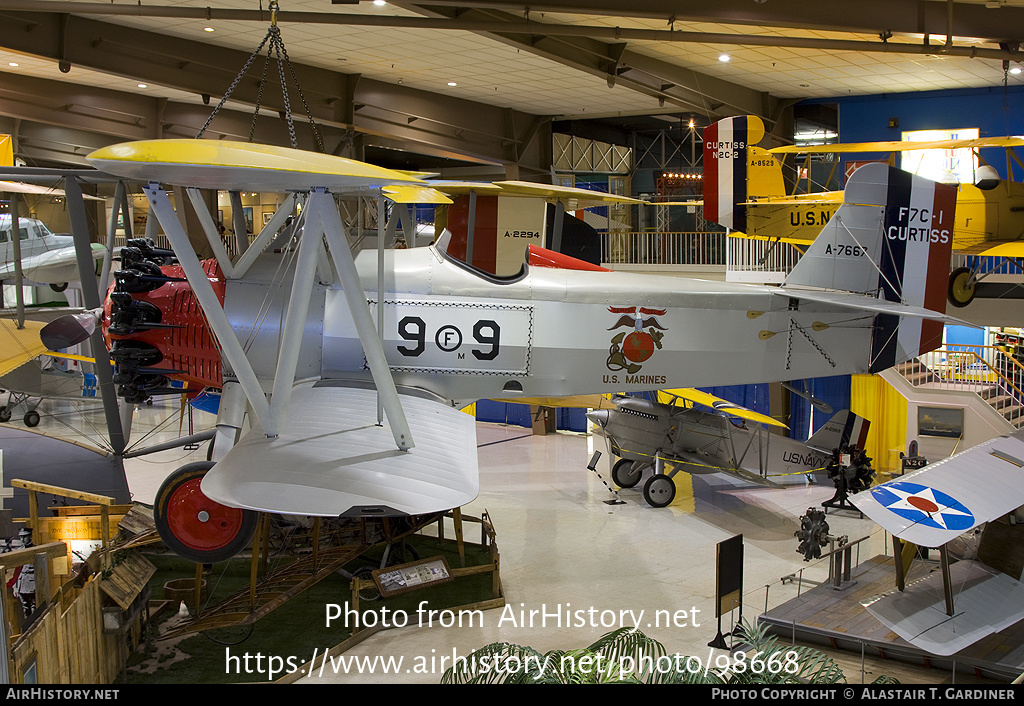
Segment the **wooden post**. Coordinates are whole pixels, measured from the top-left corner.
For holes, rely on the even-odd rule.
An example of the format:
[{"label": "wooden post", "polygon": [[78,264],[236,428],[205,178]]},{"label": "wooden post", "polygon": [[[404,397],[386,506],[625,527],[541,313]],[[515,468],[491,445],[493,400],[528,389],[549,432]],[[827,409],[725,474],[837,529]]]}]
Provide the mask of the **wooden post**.
[{"label": "wooden post", "polygon": [[262,512],[260,520],[262,528],[262,540],[261,553],[262,559],[261,566],[263,575],[266,575],[269,560],[270,546],[270,532],[271,522],[268,514]]},{"label": "wooden post", "polygon": [[462,568],[466,566],[464,539],[463,538],[463,527],[461,509],[462,508],[458,507],[453,509],[453,518],[457,544],[461,564]]},{"label": "wooden post", "polygon": [[202,564],[196,564],[194,593],[195,617],[198,618],[201,610],[201,595],[202,573],[203,571]]},{"label": "wooden post", "polygon": [[[351,579],[351,584],[352,599],[350,605],[351,610],[355,611],[356,616],[360,615],[359,601],[360,579],[354,576]],[[354,636],[360,629],[361,619],[357,619],[351,631],[351,636]]]},{"label": "wooden post", "polygon": [[252,611],[255,607],[255,593],[260,561],[261,546],[263,535],[263,525],[267,520],[267,513],[260,513],[254,535],[253,543],[250,560],[249,607]]},{"label": "wooden post", "polygon": [[314,518],[313,533],[313,542],[312,553],[314,565],[318,562],[318,556],[321,522],[321,518],[318,516]]},{"label": "wooden post", "polygon": [[110,569],[112,559],[109,552],[107,551],[110,541],[109,512],[109,507],[101,504],[100,509],[101,535],[101,542],[102,552],[104,559],[104,568]]},{"label": "wooden post", "polygon": [[[36,492],[35,488],[29,488],[28,496],[29,498],[29,517],[28,528],[34,530],[38,524],[38,506]],[[15,484],[12,480],[12,486]]]}]

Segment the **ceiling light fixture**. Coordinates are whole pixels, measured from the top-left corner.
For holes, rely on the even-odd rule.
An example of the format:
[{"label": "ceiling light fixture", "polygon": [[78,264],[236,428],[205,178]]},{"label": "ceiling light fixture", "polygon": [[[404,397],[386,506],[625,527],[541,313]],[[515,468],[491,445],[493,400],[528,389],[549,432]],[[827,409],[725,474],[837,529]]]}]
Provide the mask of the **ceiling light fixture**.
[{"label": "ceiling light fixture", "polygon": [[373,4],[378,7],[386,5],[386,1],[384,0],[373,0]]},{"label": "ceiling light fixture", "polygon": [[731,57],[727,54],[723,54],[719,56],[719,61],[722,62],[726,62],[730,61]]},{"label": "ceiling light fixture", "polygon": [[140,88],[144,89],[148,87],[148,85],[144,83],[140,83],[136,85]]},{"label": "ceiling light fixture", "polygon": [[451,87],[455,87],[458,85],[457,83],[453,81],[450,81],[446,84]]},{"label": "ceiling light fixture", "polygon": [[208,27],[210,26],[203,28],[205,32],[213,32],[216,30],[212,27]]},{"label": "ceiling light fixture", "polygon": [[17,67],[20,65],[16,62],[11,61],[8,65],[12,67]]},{"label": "ceiling light fixture", "polygon": [[1019,66],[1015,66],[1009,70],[1009,73],[1014,74],[1019,74],[1022,72],[1022,68]]}]

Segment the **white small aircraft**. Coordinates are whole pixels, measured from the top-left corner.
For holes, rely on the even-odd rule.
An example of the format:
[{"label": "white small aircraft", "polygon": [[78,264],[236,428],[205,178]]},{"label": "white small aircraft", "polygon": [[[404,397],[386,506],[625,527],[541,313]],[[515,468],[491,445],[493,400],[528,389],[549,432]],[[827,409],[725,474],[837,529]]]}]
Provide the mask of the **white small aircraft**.
[{"label": "white small aircraft", "polygon": [[[983,443],[852,497],[853,505],[892,534],[898,590],[863,602],[870,613],[910,643],[934,654],[950,656],[988,635],[1004,629],[1024,619],[1024,589],[1019,562],[1020,525],[1024,515],[1024,430]],[[917,546],[939,549],[941,570],[909,584],[905,578]],[[948,543],[983,528],[976,556],[950,563]],[[1015,557],[1019,561],[1010,575],[988,564]]]},{"label": "white small aircraft", "polygon": [[[79,277],[75,250],[72,236],[54,234],[37,218],[20,217],[18,226],[21,252],[21,269],[25,280],[41,284],[47,284],[55,291],[63,291],[71,281],[77,281]],[[0,280],[11,284],[15,277],[15,257],[12,234],[12,219],[10,214],[0,214]],[[93,260],[101,260],[106,252],[103,245],[94,242],[91,246]]]},{"label": "white small aircraft", "polygon": [[[955,190],[878,164],[857,171],[842,208],[781,287],[756,286],[607,271],[537,248],[514,276],[495,276],[463,263],[447,253],[447,235],[430,247],[352,254],[333,194],[418,182],[414,177],[349,160],[283,148],[210,140],[159,140],[115,145],[89,155],[92,165],[109,174],[149,182],[144,191],[180,265],[145,269],[132,292],[113,292],[100,319],[123,392],[136,400],[171,376],[223,387],[214,464],[187,465],[167,479],[157,495],[155,513],[164,542],[195,561],[220,561],[247,545],[259,511],[310,516],[427,514],[461,506],[477,497],[478,477],[474,420],[458,408],[481,398],[510,399],[761,382],[881,370],[941,345],[945,284],[933,285],[927,273],[947,267]],[[197,189],[277,191],[291,194],[247,251],[231,260]],[[185,185],[217,259],[200,263],[161,184]],[[278,253],[263,252],[301,199],[299,246]],[[929,237],[899,238],[908,228]],[[51,348],[75,338],[61,334]]]}]

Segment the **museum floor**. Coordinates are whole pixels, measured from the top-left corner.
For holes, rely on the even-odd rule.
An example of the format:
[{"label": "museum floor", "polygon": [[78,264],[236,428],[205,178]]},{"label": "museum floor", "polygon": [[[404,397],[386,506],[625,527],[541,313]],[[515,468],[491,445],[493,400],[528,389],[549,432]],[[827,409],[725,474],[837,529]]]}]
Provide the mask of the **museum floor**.
[{"label": "museum floor", "polygon": [[[474,516],[486,510],[496,528],[506,609],[485,611],[482,627],[410,627],[379,632],[346,653],[351,656],[401,657],[428,666],[427,674],[330,674],[330,667],[306,682],[437,682],[443,669],[442,657],[462,656],[492,641],[512,641],[541,650],[582,648],[613,627],[632,624],[636,615],[644,632],[662,642],[669,652],[708,658],[717,629],[714,614],[716,543],[742,533],[745,547],[743,613],[747,620],[806,591],[809,583],[781,582],[782,577],[803,571],[805,582],[827,580],[828,562],[805,563],[796,548],[800,516],[834,494],[831,485],[807,485],[800,475],[789,480],[790,486],[780,490],[748,486],[721,475],[676,476],[677,496],[669,507],[654,510],[643,502],[639,489],[619,491],[623,504],[612,504],[606,453],[599,464],[602,478],[585,468],[594,449],[605,450],[603,437],[565,432],[536,437],[523,427],[478,422],[481,495],[463,511]],[[205,459],[206,447],[195,451],[171,450],[125,462],[134,500],[150,504],[165,475],[188,461]],[[164,400],[134,412],[132,442],[144,437],[147,445],[190,432],[174,400]],[[831,535],[846,535],[852,540],[866,537],[854,562],[885,553],[885,537],[875,524],[850,512],[829,511]],[[67,437],[76,416],[44,402],[42,430]],[[554,616],[569,611],[584,617],[585,627],[558,625]],[[897,669],[894,663],[868,663],[866,681]],[[861,681],[859,654],[843,661],[851,682]],[[904,681],[942,682],[949,674],[925,671]],[[212,414],[193,413],[194,432],[213,424]],[[82,417],[93,431],[101,428],[98,407]],[[658,627],[654,624],[657,610],[673,617],[674,625]],[[524,623],[535,610],[533,625]],[[550,614],[543,625],[540,611]]]}]

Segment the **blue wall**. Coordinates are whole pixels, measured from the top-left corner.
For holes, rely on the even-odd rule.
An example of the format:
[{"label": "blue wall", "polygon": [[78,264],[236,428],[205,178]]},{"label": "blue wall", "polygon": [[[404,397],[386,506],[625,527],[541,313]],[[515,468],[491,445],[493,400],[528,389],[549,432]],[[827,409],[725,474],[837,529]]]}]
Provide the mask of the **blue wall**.
[{"label": "blue wall", "polygon": [[[899,141],[904,131],[935,129],[979,128],[981,138],[1024,134],[1024,86],[1011,86],[1005,89],[1000,85],[984,88],[917,92],[831,98],[804,101],[801,105],[824,104],[837,104],[839,108],[839,134],[841,142]],[[1005,177],[1005,159],[1002,148],[983,149],[980,155]],[[856,160],[881,159],[888,155],[875,153],[852,156]],[[889,128],[889,118],[898,118],[898,127]]]}]

